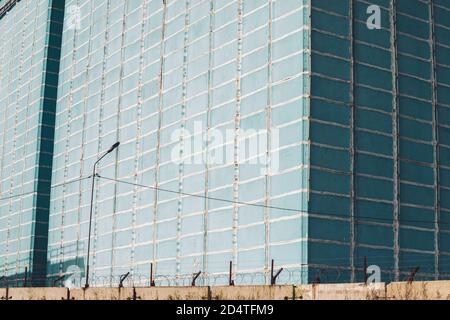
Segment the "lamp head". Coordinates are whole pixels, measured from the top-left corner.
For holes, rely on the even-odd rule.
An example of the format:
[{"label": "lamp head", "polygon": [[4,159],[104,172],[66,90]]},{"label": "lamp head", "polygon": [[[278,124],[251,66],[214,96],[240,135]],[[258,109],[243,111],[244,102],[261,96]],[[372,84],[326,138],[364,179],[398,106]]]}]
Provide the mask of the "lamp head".
[{"label": "lamp head", "polygon": [[120,144],[120,142],[115,142],[117,143],[113,144],[107,152],[108,153],[110,153],[116,149]]}]

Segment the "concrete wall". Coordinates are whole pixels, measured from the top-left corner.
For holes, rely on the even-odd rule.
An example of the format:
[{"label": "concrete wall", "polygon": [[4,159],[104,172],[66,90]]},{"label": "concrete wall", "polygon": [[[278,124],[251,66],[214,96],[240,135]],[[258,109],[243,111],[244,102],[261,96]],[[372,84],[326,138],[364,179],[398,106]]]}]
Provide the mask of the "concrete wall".
[{"label": "concrete wall", "polygon": [[64,300],[68,298],[68,292],[69,292],[67,288],[8,288],[8,299],[11,300]]},{"label": "concrete wall", "polygon": [[295,286],[283,286],[238,286],[232,287],[228,286],[220,287],[211,287],[211,298],[214,300],[262,300],[266,299],[275,300],[292,300],[295,294]]},{"label": "concrete wall", "polygon": [[[434,281],[432,282],[414,282],[410,284],[405,282],[385,284],[381,283],[375,285],[353,284],[325,284],[294,286],[290,285],[276,286],[237,286],[231,287],[227,286],[207,287],[158,287],[132,288],[102,288],[76,289],[70,290],[70,299],[77,300],[206,300],[313,300],[411,300],[432,300],[436,299],[443,300],[450,300],[450,281]],[[18,300],[60,300],[67,299],[69,291],[64,288],[9,288],[8,293],[9,299]],[[6,300],[6,289],[0,288],[0,300]]]},{"label": "concrete wall", "polygon": [[311,285],[311,295],[313,300],[372,300],[385,299],[386,293],[386,287],[384,283],[380,283],[371,285],[365,285],[361,283],[359,284],[329,284]]},{"label": "concrete wall", "polygon": [[405,282],[391,283],[387,285],[386,298],[392,300],[450,300],[450,281],[432,281],[428,282],[414,282],[409,284]]},{"label": "concrete wall", "polygon": [[0,300],[6,300],[7,294],[7,290],[4,288],[0,288]]},{"label": "concrete wall", "polygon": [[208,287],[152,287],[148,288],[136,288],[136,299],[139,300],[208,300],[209,298],[210,292]]},{"label": "concrete wall", "polygon": [[86,290],[84,289],[74,289],[70,290],[70,300],[133,300],[134,298],[137,300],[207,300],[209,296],[209,287],[146,287],[144,288],[90,288]]},{"label": "concrete wall", "polygon": [[74,289],[70,290],[70,299],[73,300],[133,300],[133,288],[94,288],[84,289]]}]

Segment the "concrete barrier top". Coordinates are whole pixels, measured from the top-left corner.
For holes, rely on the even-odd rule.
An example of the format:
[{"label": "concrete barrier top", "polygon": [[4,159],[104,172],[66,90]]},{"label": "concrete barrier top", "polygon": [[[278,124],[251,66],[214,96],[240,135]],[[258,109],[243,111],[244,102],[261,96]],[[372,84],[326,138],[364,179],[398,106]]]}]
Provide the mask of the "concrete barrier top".
[{"label": "concrete barrier top", "polygon": [[253,286],[224,286],[202,287],[169,287],[105,288],[94,287],[85,289],[49,288],[0,288],[0,299],[5,300],[63,300],[67,299],[80,300],[211,300],[324,300],[380,300],[385,299],[406,300],[428,300],[433,299],[450,300],[450,281],[432,281],[428,282],[414,282],[410,283],[404,282],[386,284],[382,283],[367,285],[361,283],[349,284],[319,284],[297,285]]},{"label": "concrete barrier top", "polygon": [[6,296],[7,291],[6,288],[0,288],[0,300],[6,300],[7,297]]},{"label": "concrete barrier top", "polygon": [[87,289],[74,289],[70,290],[70,299],[73,300],[129,300],[133,299],[133,295],[134,291],[133,288],[104,288],[92,287]]},{"label": "concrete barrier top", "polygon": [[409,282],[401,282],[391,283],[387,285],[386,291],[387,295],[387,299],[394,300],[450,300],[450,281],[444,281],[422,281],[407,283]]},{"label": "concrete barrier top", "polygon": [[67,299],[68,295],[68,288],[8,288],[8,300],[62,300]]},{"label": "concrete barrier top", "polygon": [[205,300],[209,299],[210,295],[210,291],[209,287],[146,287],[144,288],[136,288],[136,299],[141,300]]},{"label": "concrete barrier top", "polygon": [[263,300],[267,299],[274,300],[289,300],[294,299],[296,293],[295,288],[297,287],[290,285],[277,285],[273,286],[219,286],[211,288],[211,298],[214,300]]}]

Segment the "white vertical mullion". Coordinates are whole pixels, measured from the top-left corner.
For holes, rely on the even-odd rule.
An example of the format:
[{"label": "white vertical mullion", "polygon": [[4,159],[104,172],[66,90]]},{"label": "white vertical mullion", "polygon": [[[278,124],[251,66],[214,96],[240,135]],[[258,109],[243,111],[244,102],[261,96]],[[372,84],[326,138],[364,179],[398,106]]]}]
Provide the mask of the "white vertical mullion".
[{"label": "white vertical mullion", "polygon": [[209,157],[211,133],[211,120],[212,114],[211,110],[212,106],[212,87],[214,72],[213,74],[214,56],[213,52],[214,44],[214,34],[215,12],[215,0],[210,0],[209,27],[209,41],[208,64],[208,99],[207,114],[206,137],[205,154],[204,158],[205,164],[205,180],[204,195],[205,197],[204,202],[205,208],[203,220],[203,231],[204,235],[203,244],[203,271],[208,274],[208,266],[207,262],[208,250],[208,226],[209,206],[209,202],[208,198],[209,194]]},{"label": "white vertical mullion", "polygon": [[161,142],[161,133],[163,110],[163,95],[164,85],[165,53],[165,43],[167,24],[167,14],[168,6],[167,2],[170,0],[163,0],[163,13],[162,30],[161,37],[160,60],[159,88],[158,99],[159,106],[158,107],[158,121],[157,140],[156,153],[155,176],[153,215],[153,272],[156,273],[157,269],[157,263],[156,265],[157,255],[157,226],[158,218],[157,214],[158,206],[158,197],[159,177],[158,172],[160,164]]},{"label": "white vertical mullion", "polygon": [[351,276],[351,282],[355,282],[356,273],[355,270],[355,262],[356,238],[355,213],[355,182],[356,184],[355,175],[355,102],[355,97],[354,93],[355,89],[355,50],[354,27],[355,18],[354,15],[355,5],[354,0],[350,0],[349,11],[349,27],[350,33],[349,37],[350,47],[350,101],[349,107],[350,107],[349,117],[350,135],[349,147],[350,155],[350,229],[350,262],[349,260]]},{"label": "white vertical mullion", "polygon": [[434,208],[435,212],[434,233],[434,244],[435,252],[434,256],[435,268],[435,280],[439,280],[440,273],[439,266],[439,257],[440,253],[439,249],[440,223],[440,169],[439,162],[440,158],[439,149],[439,116],[437,104],[437,71],[435,51],[436,40],[435,36],[434,5],[434,0],[429,0],[429,20],[430,36],[429,40],[431,64],[432,68],[431,72],[432,94],[432,117],[433,139],[433,156],[434,162],[433,166],[434,174],[434,187],[435,191]]},{"label": "white vertical mullion", "polygon": [[178,177],[178,189],[179,193],[178,198],[177,214],[176,259],[176,275],[181,276],[180,272],[181,266],[181,241],[182,213],[182,206],[183,198],[181,193],[183,192],[183,184],[184,164],[182,159],[184,158],[184,132],[186,125],[186,101],[187,91],[188,55],[189,30],[190,16],[190,0],[185,0],[185,15],[183,32],[184,34],[183,41],[184,41],[183,45],[182,84],[182,93],[181,118],[180,125],[181,133],[179,138],[180,152],[180,159]]},{"label": "white vertical mullion", "polygon": [[268,207],[270,204],[271,169],[272,163],[271,152],[272,136],[271,138],[272,118],[272,89],[273,75],[272,70],[273,66],[272,59],[273,42],[272,44],[273,34],[273,0],[268,0],[269,19],[268,24],[268,59],[267,70],[268,76],[267,91],[266,120],[267,139],[266,142],[266,153],[265,182],[264,213],[265,235],[265,256],[264,275],[266,284],[271,284],[270,273],[270,231],[270,211]]},{"label": "white vertical mullion", "polygon": [[[124,59],[126,27],[126,21],[128,9],[128,1],[124,1],[123,6],[121,42],[120,57],[120,74],[118,96],[117,122],[116,133],[116,141],[120,141],[120,128],[121,112],[123,96],[122,90],[123,86],[124,70]],[[117,207],[118,187],[117,182],[114,185],[113,212],[113,220],[111,261],[111,283],[112,287],[115,283],[115,276],[114,272],[115,264],[115,244],[116,240],[117,218]],[[118,167],[120,149],[116,149],[117,159],[114,163],[114,178],[118,179],[119,172]]]},{"label": "white vertical mullion", "polygon": [[234,170],[233,193],[233,218],[232,237],[233,241],[232,248],[232,254],[234,267],[233,270],[235,270],[237,265],[238,255],[237,256],[238,248],[237,237],[238,223],[239,207],[237,203],[239,200],[239,175],[240,171],[239,162],[239,135],[240,125],[241,87],[242,65],[242,53],[243,31],[243,0],[237,0],[238,8],[237,16],[238,15],[237,23],[238,25],[238,40],[236,83],[236,108],[234,122],[235,127],[234,128]]},{"label": "white vertical mullion", "polygon": [[134,268],[136,263],[135,260],[136,234],[136,223],[137,209],[141,197],[137,195],[141,188],[137,186],[139,177],[138,174],[140,165],[139,156],[142,160],[142,130],[141,126],[142,118],[142,107],[143,103],[142,98],[142,91],[143,86],[142,81],[143,77],[145,50],[145,30],[147,22],[148,0],[144,0],[142,6],[142,21],[141,25],[140,48],[140,59],[138,75],[138,88],[137,93],[138,97],[137,114],[137,126],[136,147],[134,163],[134,177],[133,177],[135,185],[133,195],[132,218],[132,242],[131,265],[131,274],[133,274]]},{"label": "white vertical mullion", "polygon": [[391,34],[391,47],[392,51],[391,56],[392,78],[393,86],[393,109],[392,124],[393,146],[393,164],[394,168],[393,173],[393,188],[394,192],[393,197],[393,215],[394,251],[394,273],[395,281],[399,281],[399,213],[400,207],[399,200],[400,196],[399,183],[399,116],[398,107],[399,103],[398,98],[398,65],[397,42],[397,31],[396,4],[397,6],[396,0],[391,0],[390,20]]}]

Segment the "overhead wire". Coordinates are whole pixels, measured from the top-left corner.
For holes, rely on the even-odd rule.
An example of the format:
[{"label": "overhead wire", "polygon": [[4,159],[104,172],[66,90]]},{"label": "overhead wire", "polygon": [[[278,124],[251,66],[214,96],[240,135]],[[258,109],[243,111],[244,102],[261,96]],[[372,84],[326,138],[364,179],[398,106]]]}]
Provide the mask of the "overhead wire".
[{"label": "overhead wire", "polygon": [[[290,208],[253,203],[232,200],[196,194],[162,188],[127,181],[119,179],[111,178],[97,175],[98,178],[115,182],[150,189],[170,193],[199,198],[233,204],[263,208],[284,211],[299,213],[322,215],[346,219],[349,216],[336,214],[335,213],[317,212],[292,208]],[[378,221],[392,222],[393,219],[364,215],[355,215],[355,221],[361,221],[362,219]],[[433,220],[400,219],[400,222],[411,222],[429,224],[434,224],[437,222]],[[442,225],[449,225],[450,227],[450,222],[444,222],[440,221],[439,223]]]}]

